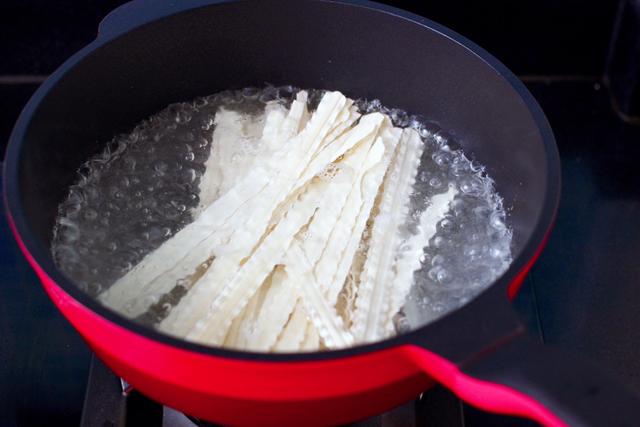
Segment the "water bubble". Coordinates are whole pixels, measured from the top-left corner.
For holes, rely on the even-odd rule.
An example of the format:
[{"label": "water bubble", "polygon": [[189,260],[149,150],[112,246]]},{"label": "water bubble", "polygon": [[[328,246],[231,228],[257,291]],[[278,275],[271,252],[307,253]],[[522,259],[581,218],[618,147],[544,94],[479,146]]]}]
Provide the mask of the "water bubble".
[{"label": "water bubble", "polygon": [[440,130],[434,135],[434,139],[437,144],[441,146],[444,146],[447,142],[450,137],[449,136],[446,131]]},{"label": "water bubble", "polygon": [[209,130],[213,127],[214,123],[214,121],[213,117],[207,117],[203,118],[200,124],[200,128],[203,130]]},{"label": "water bubble", "polygon": [[443,229],[449,229],[452,227],[453,223],[450,219],[446,218],[439,222],[439,227]]},{"label": "water bubble", "polygon": [[181,110],[176,113],[175,120],[175,122],[179,124],[184,124],[188,123],[191,119],[192,117],[190,113],[185,110]]},{"label": "water bubble", "polygon": [[475,188],[472,181],[470,180],[465,180],[460,183],[460,190],[464,193],[468,193],[466,194],[472,193],[475,189]]},{"label": "water bubble", "polygon": [[482,220],[484,220],[490,215],[491,211],[487,206],[478,206],[473,209],[473,211],[474,215]]},{"label": "water bubble", "polygon": [[501,217],[501,215],[494,213],[492,213],[490,217],[490,225],[494,228],[498,230],[502,230],[506,228],[504,223]]},{"label": "water bubble", "polygon": [[464,164],[453,164],[451,168],[451,172],[454,176],[458,177],[463,176],[467,173],[469,169],[468,165]]},{"label": "water bubble", "polygon": [[410,331],[411,330],[411,326],[408,319],[403,315],[401,313],[397,313],[393,318],[393,322],[396,330],[400,333],[405,333]]},{"label": "water bubble", "polygon": [[429,180],[429,185],[435,188],[438,188],[442,186],[442,182],[438,177],[434,177]]},{"label": "water bubble", "polygon": [[208,105],[208,99],[205,97],[199,97],[194,100],[193,105],[198,109],[200,109]]},{"label": "water bubble", "polygon": [[92,185],[88,184],[83,188],[83,192],[86,196],[86,198],[94,200],[99,197],[99,193],[97,189]]},{"label": "water bubble", "polygon": [[184,155],[184,159],[187,161],[193,161],[195,158],[195,154],[193,152],[189,152]]},{"label": "water bubble", "polygon": [[445,312],[446,308],[446,307],[444,304],[440,303],[433,303],[431,307],[432,311],[436,312],[437,313],[441,313]]},{"label": "water bubble", "polygon": [[190,142],[195,140],[195,135],[191,132],[187,131],[187,132],[182,133],[179,138],[183,141],[185,141]]},{"label": "water bubble", "polygon": [[98,216],[98,215],[97,211],[91,208],[87,208],[84,212],[84,214],[83,215],[86,220],[91,221],[95,220]]},{"label": "water bubble", "polygon": [[108,202],[104,204],[107,211],[116,212],[120,210],[120,209],[117,205],[112,202]]},{"label": "water bubble", "polygon": [[245,98],[250,99],[255,99],[259,96],[260,92],[259,89],[252,87],[248,88],[246,88],[242,90],[242,94]]},{"label": "water bubble", "polygon": [[126,156],[123,161],[124,161],[125,168],[130,172],[134,172],[136,167],[137,162],[136,161],[132,156]]},{"label": "water bubble", "polygon": [[443,166],[447,165],[450,161],[450,155],[446,153],[442,152],[438,153],[436,153],[433,157],[434,162],[439,166]]},{"label": "water bubble", "polygon": [[260,96],[259,97],[260,102],[265,103],[266,103],[277,100],[278,98],[278,91],[276,90],[264,90]]},{"label": "water bubble", "polygon": [[456,197],[455,199],[450,202],[450,209],[455,215],[459,215],[463,213],[465,210],[465,201],[461,199],[463,198]]},{"label": "water bubble", "polygon": [[132,267],[132,263],[127,261],[125,261],[119,265],[119,269],[122,275],[126,274]]},{"label": "water bubble", "polygon": [[444,255],[438,254],[434,256],[433,257],[431,263],[431,264],[435,266],[436,265],[443,264],[445,260],[443,256]]},{"label": "water bubble", "polygon": [[502,258],[503,256],[503,252],[500,248],[496,247],[492,247],[489,252],[490,256],[494,258]]},{"label": "water bubble", "polygon": [[420,136],[420,137],[424,139],[429,137],[430,135],[430,134],[429,130],[425,127],[420,127],[418,131]]},{"label": "water bubble", "polygon": [[442,268],[437,271],[436,276],[436,280],[441,283],[445,283],[449,281],[451,277],[447,270],[443,268]]},{"label": "water bubble", "polygon": [[435,266],[428,271],[428,277],[433,281],[437,281],[438,272],[440,271],[442,267],[438,266]]},{"label": "water bubble", "polygon": [[188,168],[183,170],[177,178],[177,182],[184,185],[184,184],[188,184],[192,183],[196,180],[197,176],[197,175],[196,171],[192,168]]},{"label": "water bubble", "polygon": [[405,111],[397,109],[394,109],[390,111],[390,117],[395,126],[401,127],[405,127],[409,124],[409,119],[408,115]]},{"label": "water bubble", "polygon": [[165,174],[167,171],[169,167],[167,163],[163,161],[157,161],[154,165],[154,169],[157,173],[157,174],[161,176]]},{"label": "water bubble", "polygon": [[473,246],[469,246],[464,249],[464,255],[465,257],[473,259],[474,258],[477,256],[478,252],[477,248]]},{"label": "water bubble", "polygon": [[102,290],[103,288],[101,283],[97,282],[93,282],[88,284],[86,290],[90,295],[95,296],[99,294]]}]

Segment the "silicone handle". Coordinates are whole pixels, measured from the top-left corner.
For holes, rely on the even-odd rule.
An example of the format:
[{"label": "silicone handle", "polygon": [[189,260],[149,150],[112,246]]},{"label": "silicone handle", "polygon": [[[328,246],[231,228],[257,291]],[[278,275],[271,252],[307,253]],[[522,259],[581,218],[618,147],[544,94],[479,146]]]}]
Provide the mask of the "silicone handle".
[{"label": "silicone handle", "polygon": [[640,395],[620,381],[580,355],[559,349],[543,345],[524,335],[513,340],[490,356],[471,364],[464,371],[476,378],[505,386],[529,396],[547,408],[568,425],[575,426],[637,426],[640,422]]},{"label": "silicone handle", "polygon": [[547,426],[634,426],[640,424],[640,396],[615,378],[605,373],[581,356],[543,345],[525,334],[514,338],[495,350],[467,363],[461,368],[422,347],[412,346],[410,350],[415,361],[432,377],[450,389],[466,402],[485,411],[528,418]]}]

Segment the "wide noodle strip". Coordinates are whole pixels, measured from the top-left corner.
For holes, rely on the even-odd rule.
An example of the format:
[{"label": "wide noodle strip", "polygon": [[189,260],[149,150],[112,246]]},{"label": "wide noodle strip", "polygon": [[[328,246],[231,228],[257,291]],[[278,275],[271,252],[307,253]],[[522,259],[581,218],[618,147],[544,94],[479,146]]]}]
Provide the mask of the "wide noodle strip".
[{"label": "wide noodle strip", "polygon": [[392,334],[393,330],[393,317],[400,309],[405,301],[413,283],[413,274],[420,266],[420,260],[423,254],[425,246],[428,246],[431,239],[437,232],[437,223],[441,221],[450,209],[450,204],[458,194],[458,190],[453,185],[448,187],[446,192],[432,197],[429,204],[420,216],[417,233],[409,237],[401,243],[401,250],[395,265],[392,281],[394,285],[390,294],[389,303],[385,310],[381,312],[383,320],[378,323],[378,333],[364,339],[369,341],[383,338]]},{"label": "wide noodle strip", "polygon": [[378,211],[371,230],[371,234],[363,268],[359,280],[352,328],[358,339],[369,339],[370,335],[375,334],[379,326],[377,323],[388,307],[390,293],[397,284],[393,280],[393,270],[396,266],[396,256],[402,239],[401,226],[405,223],[409,209],[408,205],[423,147],[422,141],[414,130],[408,129],[403,131],[397,154],[386,175]]}]

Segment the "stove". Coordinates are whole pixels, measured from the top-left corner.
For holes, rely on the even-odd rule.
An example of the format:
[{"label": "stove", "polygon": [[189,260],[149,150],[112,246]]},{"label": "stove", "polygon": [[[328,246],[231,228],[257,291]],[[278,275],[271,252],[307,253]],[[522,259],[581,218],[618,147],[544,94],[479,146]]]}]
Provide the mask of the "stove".
[{"label": "stove", "polygon": [[[562,159],[563,192],[556,227],[545,250],[513,303],[526,324],[543,342],[581,352],[640,391],[640,304],[638,255],[640,251],[640,169],[637,164],[640,154],[640,71],[630,57],[640,46],[640,0],[612,2],[584,1],[578,10],[572,2],[540,1],[478,3],[463,9],[455,2],[387,1],[429,17],[465,35],[493,53],[519,75],[542,106],[554,130]],[[212,426],[152,401],[131,388],[92,355],[89,349],[51,304],[11,238],[2,211],[0,221],[0,424],[4,426],[79,425],[83,427]],[[20,110],[38,85],[59,63],[92,38],[100,18],[122,1],[85,2],[32,0],[6,0],[0,7],[0,53],[5,60],[0,65],[0,151]],[[352,426],[529,426],[534,424],[522,419],[495,416],[470,408],[442,387],[435,387],[403,406]]]}]

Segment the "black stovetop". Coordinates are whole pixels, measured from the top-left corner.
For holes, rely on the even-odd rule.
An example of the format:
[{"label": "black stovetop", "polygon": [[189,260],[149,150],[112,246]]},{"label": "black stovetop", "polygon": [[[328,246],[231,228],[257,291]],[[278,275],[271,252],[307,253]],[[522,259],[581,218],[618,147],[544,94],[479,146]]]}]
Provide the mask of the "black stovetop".
[{"label": "black stovetop", "polygon": [[[435,1],[428,7],[409,2],[399,2],[461,32],[495,54],[521,76],[546,113],[555,132],[562,160],[563,191],[557,224],[548,245],[514,303],[530,328],[545,342],[584,353],[640,390],[640,292],[635,291],[640,281],[640,227],[636,226],[640,215],[640,126],[625,124],[612,109],[609,91],[601,84],[605,61],[616,5],[603,6],[597,2],[569,2],[531,1],[518,11],[502,2],[492,6],[461,8],[460,2]],[[0,217],[0,424],[4,426],[78,425],[86,403],[85,425],[110,425],[92,420],[113,421],[114,425],[162,425],[162,407],[134,393],[123,400],[119,381],[100,363],[92,360],[91,352],[51,304],[10,237],[6,221]],[[92,37],[99,19],[119,1],[63,0],[52,6],[44,0],[5,0],[0,7],[0,97],[0,150],[4,147],[15,118],[43,76]],[[424,394],[421,399],[357,426],[526,426],[527,421],[498,417],[469,408],[445,390],[439,387]],[[534,20],[544,15],[544,30],[531,23],[518,26],[528,15]],[[478,14],[485,17],[484,26],[476,22]]]}]

